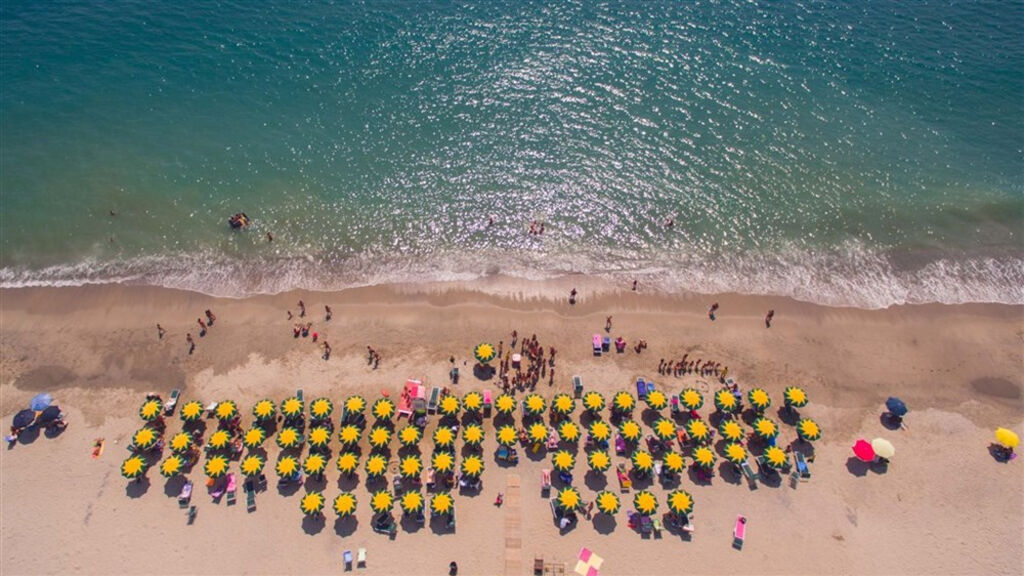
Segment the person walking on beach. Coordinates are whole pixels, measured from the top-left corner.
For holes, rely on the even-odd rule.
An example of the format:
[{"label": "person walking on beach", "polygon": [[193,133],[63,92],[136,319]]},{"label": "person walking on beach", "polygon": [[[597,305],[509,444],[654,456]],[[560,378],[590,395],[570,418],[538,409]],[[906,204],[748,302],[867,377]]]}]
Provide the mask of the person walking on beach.
[{"label": "person walking on beach", "polygon": [[207,325],[211,327],[214,325],[216,318],[215,316],[210,309],[205,310],[205,312],[207,319]]},{"label": "person walking on beach", "polygon": [[299,314],[300,318],[305,316],[305,306],[303,301],[299,300],[298,302]]},{"label": "person walking on beach", "polygon": [[612,327],[612,316],[608,316],[606,319],[606,323],[605,328],[606,332],[610,332],[610,331]]},{"label": "person walking on beach", "polygon": [[323,354],[323,358],[325,361],[329,360],[332,351],[330,346],[328,342],[325,340],[323,342],[324,353]]},{"label": "person walking on beach", "polygon": [[197,321],[200,327],[199,336],[201,337],[205,336],[207,329],[207,327],[202,318],[198,318]]},{"label": "person walking on beach", "polygon": [[632,291],[636,292],[638,288],[638,282],[637,280],[633,280],[632,285]]},{"label": "person walking on beach", "polygon": [[767,314],[765,318],[765,322],[766,328],[770,328],[774,315],[774,309],[770,309]]},{"label": "person walking on beach", "polygon": [[576,301],[577,290],[573,287],[570,292],[570,296],[569,301],[570,305],[575,305]]},{"label": "person walking on beach", "polygon": [[715,301],[709,309],[708,313],[710,320],[714,321],[716,318],[716,313],[719,307],[719,303]]},{"label": "person walking on beach", "polygon": [[193,353],[195,349],[195,343],[192,337],[191,333],[187,333],[186,340],[189,347],[189,352],[188,350],[189,355],[193,354]]},{"label": "person walking on beach", "polygon": [[332,311],[329,305],[325,305],[325,321],[330,321],[332,318]]},{"label": "person walking on beach", "polygon": [[164,328],[163,328],[158,322],[156,326],[158,333],[158,338],[162,340],[166,332]]}]

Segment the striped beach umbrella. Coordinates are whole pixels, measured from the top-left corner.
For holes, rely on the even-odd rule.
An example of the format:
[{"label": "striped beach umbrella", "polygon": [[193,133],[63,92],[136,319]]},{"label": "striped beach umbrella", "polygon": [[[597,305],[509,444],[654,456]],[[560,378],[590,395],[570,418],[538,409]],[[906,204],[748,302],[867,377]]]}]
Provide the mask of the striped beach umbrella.
[{"label": "striped beach umbrella", "polygon": [[386,490],[380,490],[371,495],[371,509],[376,513],[390,512],[392,510],[394,499],[392,494]]},{"label": "striped beach umbrella", "polygon": [[245,457],[240,463],[240,469],[243,475],[250,477],[255,476],[261,473],[265,465],[265,459],[263,456],[256,454],[252,454]]},{"label": "striped beach umbrella", "polygon": [[528,394],[523,400],[524,407],[527,414],[538,416],[543,414],[546,408],[546,403],[543,397],[537,394]]},{"label": "striped beach umbrella", "polygon": [[695,465],[706,469],[710,469],[713,467],[716,460],[716,455],[711,449],[705,446],[700,446],[693,451],[692,456]]},{"label": "striped beach umbrella", "polygon": [[613,492],[606,490],[598,493],[595,498],[598,511],[608,515],[614,515],[620,508],[621,504],[619,496]]},{"label": "striped beach umbrella", "polygon": [[747,451],[742,445],[736,442],[726,444],[724,451],[726,460],[734,464],[739,464],[747,459]]},{"label": "striped beach umbrella", "polygon": [[280,478],[291,478],[295,476],[300,472],[300,468],[298,460],[292,456],[283,456],[276,461],[275,471]]},{"label": "striped beach umbrella", "polygon": [[170,443],[170,447],[173,452],[180,453],[186,452],[193,446],[194,442],[192,435],[187,432],[179,432],[172,437]]},{"label": "striped beach umbrella", "polygon": [[217,450],[226,448],[230,442],[230,434],[225,430],[216,430],[210,437],[207,444],[207,449]]},{"label": "striped beach umbrella", "polygon": [[305,408],[304,402],[294,396],[293,396],[286,399],[282,402],[280,407],[282,415],[287,419],[296,419],[304,416]]},{"label": "striped beach umbrella", "polygon": [[464,395],[462,403],[464,408],[467,412],[476,413],[480,412],[483,407],[483,397],[479,392],[471,391]]},{"label": "striped beach umbrella", "polygon": [[652,455],[645,450],[639,449],[633,452],[631,459],[635,470],[641,473],[646,474],[652,471],[654,463],[654,459]]},{"label": "striped beach umbrella", "polygon": [[676,435],[676,426],[674,422],[667,418],[661,418],[654,423],[653,428],[654,435],[659,439],[669,441],[674,439]]},{"label": "striped beach umbrella", "polygon": [[514,397],[508,394],[500,394],[495,400],[495,408],[498,413],[505,414],[510,414],[514,412],[516,406],[516,402]]},{"label": "striped beach umbrella", "polygon": [[448,416],[453,416],[457,415],[460,409],[460,402],[457,396],[449,394],[441,398],[438,408],[441,414]]},{"label": "striped beach umbrella", "polygon": [[309,431],[308,440],[309,445],[316,448],[322,448],[327,446],[330,440],[330,430],[327,428],[322,426],[318,426],[313,428]]},{"label": "striped beach umbrella", "polygon": [[387,447],[391,439],[391,431],[389,428],[382,426],[374,426],[369,433],[369,441],[371,446],[375,449],[383,449]]},{"label": "striped beach umbrella", "polygon": [[631,412],[634,408],[636,402],[633,396],[628,392],[624,391],[620,391],[613,396],[612,405],[612,410],[622,414]]},{"label": "striped beach umbrella", "polygon": [[373,476],[381,476],[387,471],[387,460],[383,455],[377,454],[371,454],[369,458],[366,460],[365,469],[368,475]]},{"label": "striped beach umbrella", "polygon": [[581,434],[579,426],[574,422],[570,420],[566,420],[561,423],[558,428],[559,435],[562,441],[571,443],[578,441]]},{"label": "striped beach umbrella", "polygon": [[560,471],[568,472],[572,470],[575,464],[575,457],[569,452],[565,450],[557,450],[552,456],[552,465],[555,470]]},{"label": "striped beach umbrella", "polygon": [[779,429],[775,422],[768,418],[764,417],[758,417],[752,424],[754,431],[757,436],[766,440],[769,440],[776,437],[779,433]]},{"label": "striped beach umbrella", "polygon": [[199,420],[203,414],[204,408],[201,402],[193,400],[185,403],[182,406],[179,413],[182,420],[186,422],[191,422]]},{"label": "striped beach umbrella", "polygon": [[146,426],[139,429],[132,437],[132,443],[139,449],[146,450],[155,445],[159,438],[158,433],[153,428]]},{"label": "striped beach umbrella", "polygon": [[479,446],[484,438],[484,429],[478,424],[469,424],[463,428],[463,439],[465,444],[471,446]]},{"label": "striped beach umbrella", "polygon": [[231,400],[225,400],[218,403],[215,410],[216,418],[221,421],[225,421],[230,420],[238,416],[238,411],[237,404]]},{"label": "striped beach umbrella", "polygon": [[729,388],[723,388],[714,393],[714,402],[717,409],[724,413],[729,413],[737,411],[740,406],[737,398]]},{"label": "striped beach umbrella", "polygon": [[549,435],[549,430],[543,423],[535,422],[528,428],[528,435],[531,441],[538,443],[547,442]]},{"label": "striped beach umbrella", "polygon": [[461,473],[470,477],[479,477],[484,469],[484,462],[477,454],[464,457],[461,464]]},{"label": "striped beach umbrella", "polygon": [[496,350],[494,346],[488,343],[479,343],[474,349],[474,356],[479,363],[486,364],[493,360],[496,355]]},{"label": "striped beach umbrella", "polygon": [[656,512],[658,505],[656,497],[649,491],[645,490],[641,490],[634,495],[633,503],[636,511],[643,515],[651,515]]},{"label": "striped beach umbrella", "polygon": [[305,460],[303,464],[303,469],[306,474],[313,476],[317,476],[321,474],[326,470],[327,460],[325,456],[319,453],[313,452]]},{"label": "striped beach umbrella", "polygon": [[612,428],[609,424],[601,420],[595,420],[591,422],[588,430],[592,439],[599,442],[607,442],[611,437]]},{"label": "striped beach umbrella", "polygon": [[374,404],[371,411],[374,417],[380,420],[388,420],[394,416],[396,409],[395,403],[389,398],[384,397],[377,400]]},{"label": "striped beach umbrella", "polygon": [[431,509],[434,514],[442,515],[450,513],[454,507],[454,500],[450,493],[446,492],[441,492],[433,495],[431,499]]},{"label": "striped beach umbrella", "polygon": [[305,494],[300,500],[300,508],[303,513],[307,515],[316,515],[321,513],[324,506],[325,499],[321,491],[313,491]]},{"label": "striped beach umbrella", "polygon": [[763,459],[767,465],[774,469],[779,469],[784,467],[787,461],[786,453],[781,448],[774,446],[770,446],[763,452]]},{"label": "striped beach umbrella", "polygon": [[455,459],[453,453],[446,451],[438,451],[433,454],[431,462],[431,465],[436,471],[444,473],[451,472],[454,468]]},{"label": "striped beach umbrella", "polygon": [[784,401],[786,406],[794,407],[798,408],[806,405],[808,401],[808,397],[806,393],[801,387],[791,386],[784,389]]},{"label": "striped beach umbrella", "polygon": [[583,397],[582,401],[584,409],[592,414],[596,414],[605,408],[605,397],[596,391],[588,391]]},{"label": "striped beach umbrella", "polygon": [[641,437],[642,433],[640,425],[636,422],[632,420],[625,420],[620,424],[619,429],[623,437],[628,441],[636,441]]},{"label": "striped beach umbrella", "polygon": [[454,432],[449,427],[438,427],[433,434],[433,440],[435,445],[435,449],[444,448],[448,448],[453,445],[455,438]]},{"label": "striped beach umbrella", "polygon": [[563,415],[570,415],[575,410],[576,404],[574,399],[569,395],[564,393],[560,393],[555,395],[552,401],[552,409],[555,413]]},{"label": "striped beach umbrella", "polygon": [[262,445],[266,438],[266,431],[262,428],[257,426],[249,429],[243,435],[243,444],[249,448],[256,448]]},{"label": "striped beach umbrella", "polygon": [[685,460],[682,454],[672,451],[668,451],[663,455],[662,460],[665,467],[668,471],[677,474],[683,472],[685,469]]},{"label": "striped beach umbrella", "polygon": [[311,417],[318,420],[322,420],[330,417],[334,408],[333,403],[330,399],[323,397],[314,400],[310,405],[310,413]]},{"label": "striped beach umbrella", "polygon": [[122,476],[128,479],[135,479],[144,474],[148,466],[148,461],[137,455],[132,455],[122,462],[121,470]]},{"label": "striped beach umbrella", "polygon": [[400,505],[403,511],[407,514],[414,514],[420,512],[424,507],[424,499],[422,493],[417,490],[409,490],[402,495],[400,499]]},{"label": "striped beach umbrella", "polygon": [[339,430],[338,437],[342,444],[346,446],[351,446],[356,444],[360,439],[362,434],[360,428],[354,425],[344,425]]},{"label": "striped beach umbrella", "polygon": [[408,455],[401,459],[399,467],[402,477],[407,478],[418,478],[423,468],[422,462],[419,456],[415,455]]},{"label": "striped beach umbrella", "polygon": [[719,431],[725,440],[732,442],[737,442],[742,440],[744,436],[744,431],[742,426],[738,421],[731,419],[723,419],[719,426]]},{"label": "striped beach umbrella", "polygon": [[588,453],[587,459],[589,467],[593,470],[600,472],[603,472],[609,469],[611,464],[611,459],[607,451],[600,450],[596,450]]},{"label": "striped beach umbrella", "polygon": [[358,466],[359,459],[357,454],[353,452],[344,452],[339,455],[336,466],[339,471],[346,474],[350,474],[354,472]]},{"label": "striped beach umbrella", "polygon": [[366,408],[366,401],[362,396],[356,395],[352,395],[345,399],[344,408],[346,417],[350,415],[359,414],[363,413]]},{"label": "striped beach umbrella", "polygon": [[667,497],[667,503],[669,508],[673,513],[680,514],[688,514],[692,512],[693,508],[693,499],[691,494],[684,490],[678,489],[669,493]]},{"label": "striped beach umbrella", "polygon": [[518,440],[518,434],[515,428],[509,425],[505,425],[500,427],[497,431],[497,440],[500,445],[507,446],[512,446],[516,444]]},{"label": "striped beach umbrella", "polygon": [[336,514],[340,517],[350,516],[355,513],[357,506],[357,500],[354,494],[350,492],[341,492],[335,499],[333,503],[333,508]]},{"label": "striped beach umbrella", "polygon": [[651,409],[658,410],[664,409],[668,405],[669,401],[667,396],[659,390],[653,390],[646,395],[645,400],[648,405]]},{"label": "striped beach umbrella", "polygon": [[182,474],[185,464],[183,457],[178,454],[172,454],[161,463],[160,468],[160,473],[165,477],[169,478]]},{"label": "striped beach umbrella", "polygon": [[803,418],[797,424],[797,433],[799,437],[808,442],[820,439],[821,435],[821,431],[819,425],[813,420],[809,418]]},{"label": "striped beach umbrella", "polygon": [[265,421],[272,420],[276,415],[276,404],[270,399],[265,398],[260,400],[253,406],[252,411],[253,417],[258,421]]},{"label": "striped beach umbrella", "polygon": [[218,454],[207,459],[204,465],[204,471],[207,476],[211,478],[218,478],[224,475],[228,471],[229,462],[226,457]]},{"label": "striped beach umbrella", "polygon": [[768,394],[764,389],[755,387],[748,391],[747,398],[752,407],[758,412],[764,412],[771,404],[771,400]]},{"label": "striped beach umbrella", "polygon": [[685,408],[692,411],[698,410],[703,406],[704,400],[703,396],[700,392],[693,388],[684,388],[679,395],[680,404]]},{"label": "striped beach umbrella", "polygon": [[407,425],[399,431],[398,435],[400,443],[404,446],[416,446],[422,437],[422,432],[419,427],[412,425]]},{"label": "striped beach umbrella", "polygon": [[686,429],[690,437],[694,440],[701,442],[707,441],[710,437],[710,429],[704,421],[699,419],[692,419],[686,422]]},{"label": "striped beach umbrella", "polygon": [[283,449],[293,448],[298,446],[305,440],[295,427],[285,427],[277,434],[276,441],[279,447]]},{"label": "striped beach umbrella", "polygon": [[163,408],[162,401],[156,398],[152,398],[146,400],[141,406],[139,410],[139,414],[142,419],[146,421],[151,421],[156,419],[161,415]]},{"label": "striped beach umbrella", "polygon": [[558,493],[556,500],[556,506],[561,509],[567,511],[571,511],[575,510],[579,507],[581,500],[581,496],[578,490],[572,487],[563,487]]}]

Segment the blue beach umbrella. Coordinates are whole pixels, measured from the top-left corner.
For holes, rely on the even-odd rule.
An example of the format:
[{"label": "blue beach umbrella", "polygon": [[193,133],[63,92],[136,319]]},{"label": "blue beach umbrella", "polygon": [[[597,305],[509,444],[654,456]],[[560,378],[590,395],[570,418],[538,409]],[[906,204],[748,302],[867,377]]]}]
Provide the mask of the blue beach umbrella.
[{"label": "blue beach umbrella", "polygon": [[35,411],[40,411],[49,406],[52,402],[52,396],[48,393],[41,393],[32,398],[28,407]]},{"label": "blue beach umbrella", "polygon": [[890,413],[898,417],[904,416],[908,411],[906,404],[900,399],[896,397],[889,397],[886,402],[886,406]]}]

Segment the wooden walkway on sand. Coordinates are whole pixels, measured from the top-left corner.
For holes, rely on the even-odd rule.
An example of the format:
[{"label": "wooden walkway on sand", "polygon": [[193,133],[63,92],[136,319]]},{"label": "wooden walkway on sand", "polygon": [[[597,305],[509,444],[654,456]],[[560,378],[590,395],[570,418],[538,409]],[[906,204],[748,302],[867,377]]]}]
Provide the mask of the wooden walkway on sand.
[{"label": "wooden walkway on sand", "polygon": [[505,568],[504,572],[506,576],[522,576],[522,540],[521,529],[522,525],[521,512],[520,477],[511,473],[507,478],[507,485],[504,497],[505,531]]}]

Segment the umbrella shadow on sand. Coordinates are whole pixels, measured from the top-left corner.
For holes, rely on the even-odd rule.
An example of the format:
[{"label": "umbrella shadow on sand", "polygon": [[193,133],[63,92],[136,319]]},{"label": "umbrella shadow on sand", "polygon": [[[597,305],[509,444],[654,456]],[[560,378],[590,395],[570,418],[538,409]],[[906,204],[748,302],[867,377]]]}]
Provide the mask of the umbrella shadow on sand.
[{"label": "umbrella shadow on sand", "polygon": [[136,480],[128,483],[125,490],[127,496],[134,499],[142,496],[148,492],[151,483],[148,477],[142,476]]},{"label": "umbrella shadow on sand", "polygon": [[846,462],[846,466],[848,470],[853,476],[864,477],[870,468],[870,464],[861,460],[854,456],[850,456]]},{"label": "umbrella shadow on sand", "polygon": [[350,515],[344,517],[340,517],[335,520],[334,526],[334,530],[337,535],[341,537],[346,537],[350,536],[356,532],[359,523],[357,517]]},{"label": "umbrella shadow on sand", "polygon": [[902,418],[890,412],[885,412],[880,415],[880,422],[882,426],[891,431],[899,430],[902,426]]},{"label": "umbrella shadow on sand", "polygon": [[323,514],[317,514],[315,515],[307,515],[303,518],[302,527],[304,532],[309,535],[315,535],[319,533],[324,529],[326,522]]},{"label": "umbrella shadow on sand", "polygon": [[736,465],[727,461],[722,461],[719,466],[719,476],[726,482],[735,485],[740,485],[743,479],[741,475],[737,470]]},{"label": "umbrella shadow on sand", "polygon": [[617,523],[613,515],[598,513],[593,516],[593,520],[592,522],[595,530],[600,534],[605,535],[612,534],[617,527]]},{"label": "umbrella shadow on sand", "polygon": [[783,406],[778,409],[777,414],[780,421],[785,424],[790,426],[794,426],[799,422],[800,416],[799,412],[795,409],[787,406]]},{"label": "umbrella shadow on sand", "polygon": [[19,433],[17,439],[17,444],[29,445],[35,442],[40,437],[40,426],[33,425]]},{"label": "umbrella shadow on sand", "polygon": [[337,485],[340,490],[350,492],[357,488],[360,479],[358,473],[349,474],[343,473],[338,477]]},{"label": "umbrella shadow on sand", "polygon": [[584,475],[585,483],[588,488],[597,492],[603,490],[607,487],[608,483],[606,475],[600,472],[594,470],[590,470]]},{"label": "umbrella shadow on sand", "polygon": [[164,494],[168,497],[176,497],[180,494],[183,487],[189,481],[186,477],[179,474],[166,480],[164,488]]}]

